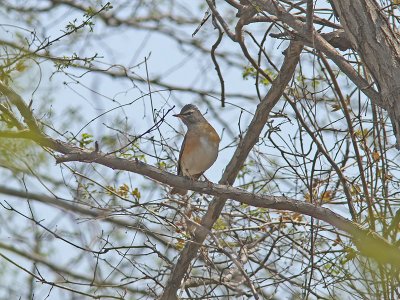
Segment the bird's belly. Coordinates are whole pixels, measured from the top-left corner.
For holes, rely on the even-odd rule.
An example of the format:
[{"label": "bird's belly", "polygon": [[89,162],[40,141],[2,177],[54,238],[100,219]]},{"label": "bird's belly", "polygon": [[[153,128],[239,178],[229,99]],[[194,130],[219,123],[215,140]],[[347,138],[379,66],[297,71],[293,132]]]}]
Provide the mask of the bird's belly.
[{"label": "bird's belly", "polygon": [[198,147],[195,147],[185,158],[185,164],[182,163],[182,169],[183,175],[188,176],[196,175],[201,174],[207,170],[215,161],[218,155],[218,144],[214,143],[208,139],[201,137],[199,141]]}]

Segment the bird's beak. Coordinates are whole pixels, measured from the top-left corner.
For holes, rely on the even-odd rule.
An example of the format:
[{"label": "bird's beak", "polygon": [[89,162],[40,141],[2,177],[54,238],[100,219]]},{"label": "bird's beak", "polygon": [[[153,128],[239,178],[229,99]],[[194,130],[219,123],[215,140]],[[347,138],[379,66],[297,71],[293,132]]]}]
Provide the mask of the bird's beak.
[{"label": "bird's beak", "polygon": [[175,117],[182,118],[182,115],[180,114],[174,114],[173,116]]}]

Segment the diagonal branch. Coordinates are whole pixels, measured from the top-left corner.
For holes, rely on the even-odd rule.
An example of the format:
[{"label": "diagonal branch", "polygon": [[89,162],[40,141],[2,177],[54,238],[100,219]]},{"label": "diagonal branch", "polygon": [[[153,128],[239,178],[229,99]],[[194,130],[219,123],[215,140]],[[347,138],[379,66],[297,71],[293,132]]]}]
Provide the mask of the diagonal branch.
[{"label": "diagonal branch", "polygon": [[[298,42],[291,42],[279,74],[272,84],[271,88],[265,97],[259,104],[245,136],[240,142],[219,183],[233,184],[249,153],[257,141],[262,130],[268,120],[269,114],[272,109],[280,99],[288,83],[292,77],[299,59],[300,54],[303,48],[302,44]],[[196,230],[191,241],[186,244],[179,257],[171,274],[161,299],[166,300],[176,299],[176,292],[180,286],[182,280],[189,267],[190,263],[197,255],[197,253],[207,236],[208,232],[218,218],[225,204],[227,197],[217,197],[211,202],[207,211],[202,219],[201,224],[206,230]]]}]

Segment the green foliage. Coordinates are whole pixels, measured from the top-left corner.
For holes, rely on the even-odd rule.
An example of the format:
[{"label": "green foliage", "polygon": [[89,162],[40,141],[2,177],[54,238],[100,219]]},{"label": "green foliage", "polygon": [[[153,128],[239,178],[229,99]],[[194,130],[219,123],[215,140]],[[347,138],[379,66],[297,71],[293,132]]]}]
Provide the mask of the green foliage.
[{"label": "green foliage", "polygon": [[22,75],[29,70],[31,65],[28,60],[28,56],[20,53],[14,49],[6,50],[10,52],[8,54],[5,58],[0,57],[0,80],[7,84],[11,82],[12,80],[17,78]]},{"label": "green foliage", "polygon": [[138,201],[140,200],[141,196],[141,194],[138,188],[136,187],[131,193],[132,196]]},{"label": "green foliage", "polygon": [[315,90],[315,89],[319,88],[324,81],[325,80],[323,76],[324,75],[318,75],[314,77],[308,78],[304,75],[300,73],[299,74],[299,75],[295,77],[296,82],[302,87],[304,88],[308,88],[310,87]]},{"label": "green foliage", "polygon": [[227,225],[228,226],[226,222],[224,221],[222,217],[219,217],[215,223],[214,222],[213,229],[216,230],[223,230],[227,229]]},{"label": "green foliage", "polygon": [[92,143],[93,143],[94,139],[93,141],[93,136],[89,134],[85,133],[84,132],[81,136],[81,139],[79,141],[79,146],[82,148],[87,148],[88,145]]},{"label": "green foliage", "polygon": [[178,250],[182,250],[184,247],[186,243],[187,242],[183,239],[179,238],[178,237],[177,242],[175,245],[175,248]]},{"label": "green foliage", "polygon": [[74,19],[74,20],[69,22],[66,26],[66,34],[74,32],[76,32],[80,29],[84,27],[89,27],[89,31],[93,33],[93,28],[95,24],[92,19],[97,15],[103,12],[109,11],[114,7],[108,2],[102,7],[98,10],[92,7],[87,8],[84,14],[83,13],[84,20],[81,24],[77,24],[78,19]]},{"label": "green foliage", "polygon": [[[247,80],[250,78],[256,79],[257,75],[258,72],[260,83],[262,84],[265,86],[266,86],[272,83],[268,80],[269,79],[263,77],[254,67],[246,66],[243,71],[242,75],[243,79]],[[274,79],[276,75],[276,73],[269,69],[265,69],[263,70],[270,78]]]},{"label": "green foliage", "polygon": [[157,166],[158,168],[166,170],[167,168],[167,163],[163,161],[159,161],[158,163],[157,161]]},{"label": "green foliage", "polygon": [[254,161],[250,160],[248,160],[242,167],[239,172],[238,176],[236,177],[239,179],[244,179],[246,175],[248,175],[252,173],[251,167],[254,166]]},{"label": "green foliage", "polygon": [[136,140],[129,145],[129,147],[124,147],[118,155],[118,157],[124,158],[127,159],[136,159],[145,162],[147,162],[146,155],[140,151],[140,140]]},{"label": "green foliage", "polygon": [[[0,138],[0,167],[5,168],[10,170],[14,173],[25,172],[30,173],[29,169],[37,169],[43,164],[47,161],[47,157],[44,151],[39,151],[39,147],[35,146],[34,142],[22,139],[16,139]],[[1,125],[0,128],[1,131]]]},{"label": "green foliage", "polygon": [[345,257],[339,262],[343,265],[350,261],[354,260],[357,256],[357,252],[354,248],[350,247],[346,247],[344,250],[346,254]]},{"label": "green foliage", "polygon": [[83,15],[86,17],[92,17],[96,15],[97,13],[96,9],[92,7],[88,7],[86,10],[85,14]]},{"label": "green foliage", "polygon": [[112,186],[106,186],[106,194],[113,196],[118,196],[125,199],[129,199],[130,196],[132,196],[135,203],[136,203],[140,200],[141,196],[140,190],[136,187],[132,189],[125,183],[118,187]]},{"label": "green foliage", "polygon": [[79,57],[77,53],[74,52],[71,56],[64,56],[61,58],[53,60],[54,61],[54,65],[57,71],[62,71],[70,67],[80,67],[84,66],[89,67],[91,66],[95,59],[99,57],[97,53],[90,57]]},{"label": "green foliage", "polygon": [[265,219],[265,215],[267,214],[268,210],[267,208],[254,208],[256,209],[252,209],[249,211],[249,215],[263,219]]},{"label": "green foliage", "polygon": [[328,263],[323,265],[324,269],[326,269],[326,271],[335,276],[339,276],[341,274],[342,270],[342,265],[337,265],[332,263]]},{"label": "green foliage", "polygon": [[117,195],[123,198],[127,198],[129,194],[129,187],[128,185],[124,183],[124,184],[120,186],[117,188],[114,186],[108,186],[106,187],[107,189],[106,193],[110,195]]}]

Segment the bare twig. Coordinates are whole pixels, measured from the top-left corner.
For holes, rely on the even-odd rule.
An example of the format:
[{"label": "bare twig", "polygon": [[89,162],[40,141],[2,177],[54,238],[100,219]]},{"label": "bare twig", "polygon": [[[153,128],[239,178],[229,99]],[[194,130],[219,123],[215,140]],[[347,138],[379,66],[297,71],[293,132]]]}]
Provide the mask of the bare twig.
[{"label": "bare twig", "polygon": [[223,28],[226,34],[230,37],[232,41],[236,41],[236,39],[235,35],[230,29],[228,25],[218,11],[211,0],[206,0],[207,3],[212,12],[212,13],[221,25]]},{"label": "bare twig", "polygon": [[220,67],[216,58],[215,52],[220,43],[221,43],[223,35],[223,32],[218,23],[214,20],[213,24],[218,30],[219,35],[216,41],[213,45],[211,49],[211,57],[215,67],[215,69],[217,72],[218,77],[220,81],[221,91],[221,106],[225,108],[225,85],[224,81]]}]

